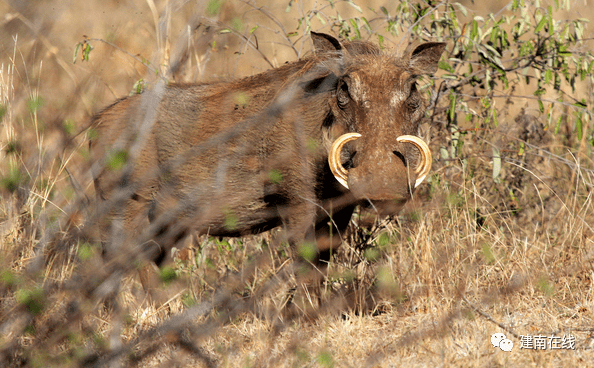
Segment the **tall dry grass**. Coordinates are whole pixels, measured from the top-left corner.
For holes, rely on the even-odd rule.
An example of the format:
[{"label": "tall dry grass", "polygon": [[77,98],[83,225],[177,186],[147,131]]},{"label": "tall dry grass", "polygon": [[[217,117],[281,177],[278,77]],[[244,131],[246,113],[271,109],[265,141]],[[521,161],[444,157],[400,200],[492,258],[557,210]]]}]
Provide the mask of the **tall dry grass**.
[{"label": "tall dry grass", "polygon": [[[287,4],[242,1],[198,2],[138,1],[49,1],[37,3],[10,1],[0,2],[0,120],[0,360],[3,366],[101,366],[132,365],[229,366],[556,366],[587,366],[592,362],[594,246],[592,123],[585,114],[582,139],[578,137],[570,103],[556,109],[562,118],[557,134],[531,95],[534,85],[517,85],[515,91],[502,90],[495,100],[500,114],[498,126],[459,121],[460,137],[452,134],[444,117],[448,100],[434,106],[432,123],[422,129],[436,157],[433,174],[399,216],[381,220],[361,211],[355,214],[346,236],[347,241],[330,264],[328,276],[318,290],[300,281],[286,250],[269,247],[279,230],[256,237],[221,239],[190,237],[171,268],[162,270],[163,290],[171,299],[162,307],[147,300],[133,267],[115,269],[101,258],[87,142],[89,116],[117,98],[130,93],[141,78],[148,88],[156,83],[155,69],[178,81],[192,82],[250,75],[304,55],[310,48],[304,25],[297,29],[299,18],[311,17],[311,29],[329,32],[341,32],[333,17],[349,18],[362,15],[348,2],[336,4],[294,2],[286,14]],[[520,350],[520,335],[571,336],[576,338],[575,349]],[[76,43],[88,39],[93,48],[88,62],[71,62]],[[515,344],[510,353],[492,347],[489,339],[494,332],[504,332]],[[567,93],[592,107],[592,86],[585,82]],[[376,13],[359,4],[374,28],[373,41],[384,24],[371,22],[382,3],[373,4]],[[578,0],[570,12],[559,14],[568,18],[587,16]],[[503,158],[498,177],[494,178],[493,146]],[[404,33],[400,39],[385,36],[386,48],[407,42]],[[117,288],[118,294],[114,305],[105,305],[103,298]],[[468,2],[468,6],[486,19],[488,11]],[[506,11],[494,1],[488,12]],[[482,112],[479,101],[469,107]],[[233,31],[220,33],[229,24]]]}]

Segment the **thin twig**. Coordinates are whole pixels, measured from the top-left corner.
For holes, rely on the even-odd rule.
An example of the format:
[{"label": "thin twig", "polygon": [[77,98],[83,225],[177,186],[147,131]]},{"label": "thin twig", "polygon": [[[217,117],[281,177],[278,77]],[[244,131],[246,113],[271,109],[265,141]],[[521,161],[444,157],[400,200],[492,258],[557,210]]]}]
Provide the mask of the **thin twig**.
[{"label": "thin twig", "polygon": [[462,299],[476,312],[489,321],[495,324],[501,328],[502,329],[513,335],[515,338],[520,339],[520,336],[516,333],[509,327],[499,322],[498,322],[492,317],[483,311],[468,300],[465,295],[462,295]]}]

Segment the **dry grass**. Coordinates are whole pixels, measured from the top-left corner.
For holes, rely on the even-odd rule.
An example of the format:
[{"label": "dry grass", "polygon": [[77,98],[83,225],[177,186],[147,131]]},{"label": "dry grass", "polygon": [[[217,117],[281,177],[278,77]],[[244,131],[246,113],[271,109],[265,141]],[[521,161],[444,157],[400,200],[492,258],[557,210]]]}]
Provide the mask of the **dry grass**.
[{"label": "dry grass", "polygon": [[[444,159],[437,153],[451,148],[451,135],[437,115],[435,125],[422,127],[436,157],[433,174],[398,217],[374,220],[359,212],[347,232],[348,244],[335,256],[326,281],[318,291],[301,283],[286,252],[268,247],[277,232],[243,239],[188,238],[189,252],[179,255],[175,265],[176,278],[163,287],[171,301],[159,307],[148,302],[134,271],[123,274],[115,309],[100,303],[105,290],[117,283],[99,255],[98,233],[92,221],[94,195],[89,174],[86,125],[91,114],[131,90],[140,77],[151,85],[157,78],[128,54],[97,40],[89,62],[72,63],[73,46],[85,36],[103,39],[133,55],[140,54],[156,67],[191,43],[182,71],[174,77],[187,82],[253,74],[304,54],[310,47],[301,27],[294,49],[287,47],[279,26],[263,13],[240,1],[224,1],[219,15],[200,19],[205,25],[240,23],[238,27],[259,49],[247,47],[245,40],[232,34],[213,35],[204,25],[190,43],[184,36],[188,24],[198,25],[194,14],[208,14],[204,4],[164,1],[135,1],[45,1],[30,7],[15,1],[0,1],[0,94],[0,363],[12,366],[85,366],[126,364],[144,366],[318,366],[322,367],[463,366],[586,366],[592,364],[594,343],[594,167],[591,142],[576,137],[572,119],[565,118],[558,134],[546,129],[546,115],[539,112],[535,101],[514,96],[511,104],[501,99],[501,125],[476,127],[473,122],[459,124],[468,133],[456,159]],[[539,351],[520,349],[520,335],[571,335],[576,337],[576,349]],[[290,14],[271,2],[265,7],[289,33],[295,29],[298,17],[315,5],[296,2]],[[511,353],[490,346],[491,334],[503,331],[515,344]],[[492,146],[498,146],[506,155],[499,179],[493,180]],[[325,15],[339,12],[344,19],[359,13],[344,2],[335,9],[324,8]],[[592,106],[592,86],[583,85],[575,93],[585,93],[588,106]],[[158,19],[170,20],[170,38],[165,38]],[[314,17],[313,29],[331,31]],[[592,136],[592,123],[586,118],[585,137]],[[475,10],[482,16],[501,7]],[[164,13],[167,2],[175,6],[170,16]],[[294,298],[289,312],[284,308],[290,295]],[[400,40],[388,40],[387,47],[394,47]],[[576,11],[566,17],[587,16]]]}]

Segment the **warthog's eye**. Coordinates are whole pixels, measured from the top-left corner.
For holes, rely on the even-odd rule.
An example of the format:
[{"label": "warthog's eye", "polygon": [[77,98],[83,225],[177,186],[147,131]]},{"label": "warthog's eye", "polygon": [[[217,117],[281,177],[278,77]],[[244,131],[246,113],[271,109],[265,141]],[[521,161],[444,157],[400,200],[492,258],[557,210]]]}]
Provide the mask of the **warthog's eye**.
[{"label": "warthog's eye", "polygon": [[346,106],[350,100],[350,98],[347,84],[343,81],[341,81],[338,87],[337,94],[337,102],[338,106],[342,109],[346,107]]},{"label": "warthog's eye", "polygon": [[416,83],[413,83],[408,97],[407,99],[407,103],[410,109],[415,109],[419,108],[420,104],[420,98],[416,87]]}]

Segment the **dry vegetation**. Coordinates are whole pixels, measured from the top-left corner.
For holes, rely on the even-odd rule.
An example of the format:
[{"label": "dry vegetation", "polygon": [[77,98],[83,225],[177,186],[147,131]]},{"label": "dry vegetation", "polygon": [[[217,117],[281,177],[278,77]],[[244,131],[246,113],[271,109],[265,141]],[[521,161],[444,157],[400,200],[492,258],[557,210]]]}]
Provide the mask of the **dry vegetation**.
[{"label": "dry vegetation", "polygon": [[[33,1],[1,0],[0,5],[0,261],[0,366],[101,366],[105,365],[390,367],[395,366],[588,366],[594,359],[594,179],[591,75],[572,86],[563,80],[559,91],[547,86],[540,96],[544,111],[534,95],[537,80],[546,76],[531,66],[506,89],[501,82],[491,90],[470,85],[456,91],[460,97],[454,111],[446,89],[431,110],[422,134],[434,152],[434,175],[415,193],[415,198],[398,217],[380,220],[358,212],[349,228],[347,245],[334,257],[326,282],[317,290],[295,281],[293,264],[283,251],[267,247],[275,233],[241,239],[190,238],[173,268],[161,271],[169,303],[159,307],[147,302],[135,272],[124,273],[115,305],[100,302],[115,279],[101,258],[87,144],[89,115],[145,83],[149,87],[157,80],[156,71],[175,81],[200,81],[249,75],[303,55],[311,48],[304,19],[311,19],[311,29],[332,33],[358,37],[353,24],[359,24],[361,36],[393,48],[419,38],[415,32],[390,35],[381,5],[394,14],[397,6],[374,2],[373,11],[360,3],[362,14],[352,3],[247,1]],[[575,335],[575,349],[520,350],[520,335],[564,336]],[[487,20],[489,12],[510,13],[507,3],[494,1],[489,9],[467,1],[468,14],[457,13],[463,31],[470,33],[473,13]],[[559,10],[554,19],[591,18],[586,0],[571,1],[571,11]],[[491,346],[490,336],[503,331],[515,346],[510,353]],[[592,31],[587,28],[571,52],[576,56],[591,48]],[[443,69],[427,87],[435,92],[450,79]],[[88,61],[81,61],[82,47],[94,46]],[[447,60],[459,76],[468,66]],[[435,14],[445,14],[446,3],[435,2]],[[88,40],[78,51],[76,64],[71,60],[76,44]],[[539,12],[535,4],[525,1],[528,14]],[[350,20],[365,16],[371,28]]]}]

